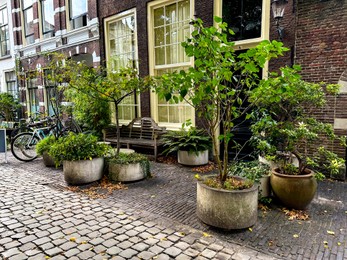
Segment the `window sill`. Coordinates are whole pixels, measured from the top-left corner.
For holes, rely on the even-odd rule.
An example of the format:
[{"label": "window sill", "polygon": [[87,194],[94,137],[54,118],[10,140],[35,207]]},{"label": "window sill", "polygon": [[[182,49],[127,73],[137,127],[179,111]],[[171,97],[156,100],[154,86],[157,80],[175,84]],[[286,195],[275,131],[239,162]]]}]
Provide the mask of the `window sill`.
[{"label": "window sill", "polygon": [[10,54],[9,55],[1,56],[0,55],[0,60],[4,60],[12,57]]}]

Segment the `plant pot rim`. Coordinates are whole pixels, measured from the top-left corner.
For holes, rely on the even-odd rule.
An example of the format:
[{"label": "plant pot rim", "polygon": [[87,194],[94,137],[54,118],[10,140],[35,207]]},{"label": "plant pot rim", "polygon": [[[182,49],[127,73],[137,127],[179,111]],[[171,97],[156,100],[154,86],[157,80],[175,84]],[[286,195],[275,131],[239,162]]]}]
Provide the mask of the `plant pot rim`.
[{"label": "plant pot rim", "polygon": [[309,169],[305,169],[306,174],[295,175],[283,174],[278,172],[279,168],[276,168],[272,170],[272,174],[273,174],[280,177],[285,178],[301,178],[314,177],[314,173],[313,171]]},{"label": "plant pot rim", "polygon": [[[240,189],[242,190],[237,189],[233,190],[220,189],[211,187],[207,185],[202,182],[204,179],[209,178],[215,177],[218,175],[214,175],[212,174],[210,175],[206,175],[202,177],[203,178],[197,181],[198,185],[200,185],[206,188],[217,192],[234,193],[246,193],[254,191],[256,189],[258,189],[258,184],[255,183],[254,182],[252,187],[245,189]],[[236,178],[241,180],[245,180],[247,179],[239,176],[228,176],[231,177]]]}]

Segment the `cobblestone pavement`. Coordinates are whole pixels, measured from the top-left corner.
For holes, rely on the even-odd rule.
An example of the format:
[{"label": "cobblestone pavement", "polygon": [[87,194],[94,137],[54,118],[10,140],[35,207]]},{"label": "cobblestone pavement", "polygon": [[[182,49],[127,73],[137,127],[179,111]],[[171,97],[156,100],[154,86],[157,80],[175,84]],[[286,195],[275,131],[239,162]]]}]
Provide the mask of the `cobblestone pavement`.
[{"label": "cobblestone pavement", "polygon": [[44,167],[40,159],[29,163],[22,163],[9,156],[9,164],[3,164],[0,157],[0,254],[11,259],[25,259],[31,256],[36,260],[50,255],[54,259],[102,259],[114,256],[126,258],[159,259],[229,259],[347,259],[347,183],[326,181],[320,182],[317,195],[307,211],[310,217],[307,221],[288,220],[279,206],[274,203],[266,213],[259,209],[258,223],[251,230],[231,231],[224,231],[208,227],[198,220],[195,213],[196,201],[194,174],[190,169],[183,166],[152,163],[151,167],[154,178],[127,185],[129,189],[116,191],[106,199],[92,200],[81,195],[66,191],[61,169],[49,169]]}]

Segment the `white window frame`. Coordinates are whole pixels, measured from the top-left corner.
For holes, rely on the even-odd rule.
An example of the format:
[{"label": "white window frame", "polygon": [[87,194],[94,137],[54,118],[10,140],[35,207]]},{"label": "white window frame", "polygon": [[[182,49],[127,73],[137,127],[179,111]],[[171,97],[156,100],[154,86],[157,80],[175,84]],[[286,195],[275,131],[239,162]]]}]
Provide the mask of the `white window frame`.
[{"label": "white window frame", "polygon": [[[106,57],[107,67],[111,66],[110,62],[111,60],[112,53],[111,52],[110,40],[108,36],[109,29],[111,24],[120,20],[127,17],[134,16],[134,22],[135,26],[134,31],[134,35],[133,35],[135,43],[134,44],[134,50],[135,68],[138,72],[138,49],[137,26],[137,17],[136,8],[131,9],[118,14],[112,16],[105,19],[104,21],[105,41]],[[136,101],[137,103],[132,105],[124,104],[123,107],[132,106],[133,106],[135,114],[140,118],[141,112],[140,94],[137,94]],[[114,116],[115,111],[114,104],[111,104],[112,114],[112,122],[114,122],[115,118],[115,114]],[[124,124],[128,124],[131,120],[120,119],[119,122],[121,125]],[[122,107],[122,103],[118,105]]]},{"label": "white window frame", "polygon": [[[82,1],[80,0],[67,0],[65,1],[66,5],[65,7],[66,9],[66,13],[67,29],[68,31],[73,30],[75,30],[86,27],[88,24],[88,11],[89,13],[88,6],[88,0],[82,0],[86,2],[86,13],[73,17],[71,15],[72,11],[71,9],[71,5],[72,1]],[[81,19],[83,24],[83,20],[85,19],[85,25],[80,26],[76,27],[75,28],[74,23],[77,19]]]},{"label": "white window frame", "polygon": [[[23,24],[22,26],[23,42],[25,45],[29,45],[35,43],[35,28],[33,28],[33,32],[34,33],[26,35],[26,26],[27,25],[25,17],[25,11],[32,9],[33,21],[32,19],[33,25],[35,24],[34,11],[34,2],[33,0],[29,0],[31,1],[31,5],[25,8],[24,7],[23,2],[28,0],[21,0],[20,5],[21,5],[21,9],[22,23]],[[28,39],[33,39],[29,41],[31,42],[28,42]]]},{"label": "white window frame", "polygon": [[[5,28],[5,32],[4,39],[1,38],[0,41],[1,46],[0,57],[5,57],[10,55],[10,42],[9,35],[10,37],[9,26],[9,22],[8,9],[6,5],[0,7],[0,12],[2,12],[3,17],[3,21],[0,21],[1,22],[0,29],[1,29]],[[6,52],[4,53],[2,53],[3,50],[2,45],[3,47],[2,43],[5,43],[6,47]],[[5,17],[3,16],[6,16],[6,19],[7,23],[3,23],[2,25],[2,22],[5,22]]]},{"label": "white window frame", "polygon": [[[169,5],[173,3],[181,2],[181,0],[158,0],[148,3],[148,22],[147,20],[148,27],[148,39],[149,67],[149,71],[151,76],[156,75],[156,70],[165,69],[172,69],[186,67],[190,67],[194,65],[194,60],[190,57],[189,61],[180,63],[166,65],[155,65],[154,38],[154,9]],[[166,128],[174,130],[182,127],[183,122],[175,123],[159,122],[159,104],[158,95],[152,91],[150,95],[151,107],[151,115],[154,120],[159,123],[157,125],[168,127]],[[189,0],[190,8],[190,16],[192,20],[194,16],[194,0]],[[193,125],[195,125],[195,111],[193,107],[193,118],[190,118]],[[176,106],[180,106],[177,103]],[[192,31],[192,27],[190,30]]]},{"label": "white window frame", "polygon": [[[46,15],[43,8],[44,6],[43,2],[47,0],[40,0],[39,3],[40,28],[40,38],[45,39],[51,38],[55,36],[55,23],[52,25],[54,26],[52,30],[45,31],[44,24],[44,19],[46,16]],[[54,0],[52,0],[53,2],[53,16],[55,15],[54,4]],[[54,17],[53,18],[54,20]]]}]

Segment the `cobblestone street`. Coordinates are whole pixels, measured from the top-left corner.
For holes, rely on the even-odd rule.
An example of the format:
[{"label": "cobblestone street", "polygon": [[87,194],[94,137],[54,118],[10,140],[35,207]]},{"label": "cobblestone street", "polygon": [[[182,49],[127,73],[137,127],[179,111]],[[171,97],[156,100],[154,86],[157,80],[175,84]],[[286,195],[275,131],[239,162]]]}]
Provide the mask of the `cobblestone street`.
[{"label": "cobblestone street", "polygon": [[[199,221],[195,215],[196,193],[194,174],[190,168],[153,162],[151,167],[154,177],[137,183],[127,184],[128,190],[117,190],[106,199],[91,199],[86,196],[66,190],[61,169],[44,168],[41,158],[29,163],[22,163],[9,156],[9,163],[5,164],[0,157],[0,253],[3,259],[88,259],[264,259],[347,259],[347,204],[346,183],[326,181],[320,183],[316,198],[307,210],[310,217],[307,221],[290,220],[282,211],[280,207],[275,204],[266,212],[259,210],[258,222],[252,229],[228,232],[210,228]],[[328,231],[334,232],[333,236]]]}]

